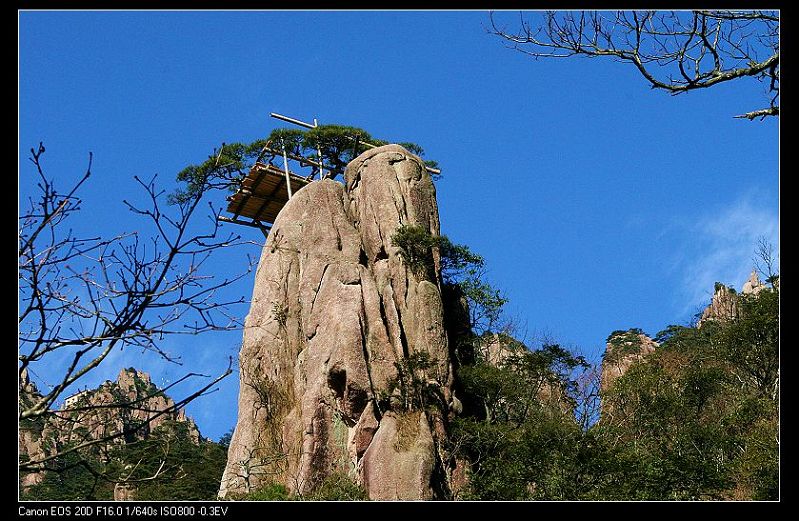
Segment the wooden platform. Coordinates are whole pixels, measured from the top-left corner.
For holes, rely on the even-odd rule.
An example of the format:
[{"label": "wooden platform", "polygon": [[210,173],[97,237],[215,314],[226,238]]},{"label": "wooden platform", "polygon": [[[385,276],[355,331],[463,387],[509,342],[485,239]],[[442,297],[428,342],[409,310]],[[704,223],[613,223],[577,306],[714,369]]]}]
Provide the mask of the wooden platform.
[{"label": "wooden platform", "polygon": [[[266,224],[273,224],[280,211],[289,199],[285,172],[277,167],[259,162],[254,165],[235,194],[229,197],[227,211],[233,214],[233,219],[237,220],[241,217],[251,218],[255,223]],[[310,182],[307,179],[294,173],[290,173],[291,186],[293,195]]]}]

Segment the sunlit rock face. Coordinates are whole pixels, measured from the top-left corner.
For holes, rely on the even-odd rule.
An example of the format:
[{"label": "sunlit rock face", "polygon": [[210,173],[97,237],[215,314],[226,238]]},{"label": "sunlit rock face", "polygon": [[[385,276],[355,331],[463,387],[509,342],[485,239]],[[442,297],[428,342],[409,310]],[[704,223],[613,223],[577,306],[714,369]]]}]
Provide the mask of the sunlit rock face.
[{"label": "sunlit rock face", "polygon": [[306,185],[289,200],[276,219],[262,252],[240,354],[239,415],[220,489],[220,497],[237,497],[271,483],[283,484],[290,492],[304,494],[314,489],[333,473],[345,473],[366,489],[371,499],[425,499],[439,497],[448,485],[442,482],[440,447],[446,433],[441,413],[397,408],[384,398],[397,390],[392,384],[399,379],[398,363],[417,352],[427,352],[433,363],[423,376],[440,390],[445,402],[451,400],[451,364],[444,322],[438,256],[434,251],[435,275],[418,275],[408,269],[390,238],[401,225],[419,225],[434,235],[440,234],[435,189],[422,161],[398,145],[389,145],[366,151],[347,166],[344,185],[330,179]]}]

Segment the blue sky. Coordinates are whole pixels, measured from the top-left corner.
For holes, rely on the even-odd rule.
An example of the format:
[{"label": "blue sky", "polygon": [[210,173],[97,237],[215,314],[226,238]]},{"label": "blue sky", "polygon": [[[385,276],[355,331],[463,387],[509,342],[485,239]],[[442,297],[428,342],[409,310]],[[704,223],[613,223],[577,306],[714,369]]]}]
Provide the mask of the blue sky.
[{"label": "blue sky", "polygon": [[[89,150],[94,153],[93,177],[83,193],[82,217],[72,224],[80,232],[109,234],[137,229],[141,222],[121,205],[122,198],[141,198],[131,176],[157,175],[168,189],[182,166],[203,160],[219,143],[263,139],[278,122],[267,117],[272,111],[307,120],[358,126],[383,139],[418,142],[441,165],[444,176],[437,184],[442,232],[486,257],[491,281],[510,297],[508,308],[530,338],[544,333],[597,359],[611,330],[640,327],[652,335],[671,323],[684,323],[710,298],[715,280],[740,287],[750,272],[756,240],[761,234],[778,246],[778,120],[755,122],[733,119],[734,115],[767,106],[762,85],[755,82],[730,84],[675,97],[651,90],[631,67],[601,59],[533,60],[486,33],[487,12],[22,12],[19,16],[19,121],[20,201],[33,192],[33,171],[26,161],[29,148],[44,140],[46,169],[63,188],[81,177]],[[184,366],[165,366],[155,357],[135,351],[116,352],[92,377],[91,384],[114,376],[129,364],[151,372],[156,383],[165,383],[188,371],[219,373],[238,349],[240,332],[169,339],[166,346],[184,359]],[[188,406],[204,435],[216,439],[234,425],[237,407],[237,374],[224,381],[219,391]],[[245,253],[259,255],[255,246],[221,255],[213,271],[221,276],[245,266]],[[252,275],[229,293],[250,297]],[[259,231],[236,227],[236,231],[255,241],[263,241]],[[35,373],[41,386],[48,382],[48,368]]]}]

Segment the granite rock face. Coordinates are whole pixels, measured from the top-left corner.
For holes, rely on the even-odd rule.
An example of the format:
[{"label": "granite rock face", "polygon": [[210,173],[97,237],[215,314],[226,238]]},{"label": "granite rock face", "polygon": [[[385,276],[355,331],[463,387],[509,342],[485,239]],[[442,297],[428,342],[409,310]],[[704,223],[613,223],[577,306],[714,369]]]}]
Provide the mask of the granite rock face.
[{"label": "granite rock face", "polygon": [[[739,296],[734,289],[726,286],[720,283],[716,283],[715,290],[711,302],[703,312],[696,326],[700,327],[704,322],[713,320],[722,321],[735,319],[739,313]],[[768,287],[759,279],[756,271],[752,271],[749,278],[743,285],[741,292],[744,295],[756,295]]]},{"label": "granite rock face", "polygon": [[745,282],[742,288],[742,293],[756,295],[768,287],[759,279],[757,271],[753,270],[750,275],[749,279]]},{"label": "granite rock face", "polygon": [[[18,452],[20,456],[34,461],[51,455],[52,451],[45,440],[54,436],[52,426],[45,422],[22,420],[19,425]],[[40,399],[41,395],[36,386],[30,379],[26,368],[21,372],[18,384],[20,407],[31,405]],[[31,486],[41,483],[45,476],[43,472],[20,473],[20,488],[25,489]]]},{"label": "granite rock face", "polygon": [[658,344],[645,334],[637,330],[631,330],[624,332],[617,332],[609,336],[601,367],[601,375],[600,390],[604,392],[611,388],[615,381],[625,374],[633,364],[638,363],[657,348]]},{"label": "granite rock face", "polygon": [[[61,436],[64,441],[80,441],[85,438],[96,439],[129,430],[130,426],[147,423],[146,427],[111,441],[116,444],[127,443],[147,438],[154,429],[168,422],[183,422],[187,423],[189,439],[199,445],[200,437],[199,431],[192,419],[187,418],[182,408],[156,417],[157,412],[173,408],[175,404],[171,398],[163,394],[159,394],[157,386],[151,382],[149,374],[132,368],[120,370],[116,381],[106,381],[96,389],[79,393],[73,405],[66,401],[62,409],[68,411],[74,407],[76,412],[67,414],[71,420],[61,427]],[[126,402],[139,404],[129,408],[92,408]],[[89,410],[80,410],[87,406]]]},{"label": "granite rock face", "polygon": [[[194,421],[186,416],[183,409],[173,411],[175,404],[172,399],[159,391],[147,373],[131,368],[120,370],[116,381],[106,381],[95,389],[85,389],[66,398],[57,414],[48,415],[44,418],[32,420],[21,420],[19,428],[19,455],[34,461],[57,454],[67,446],[100,439],[127,431],[126,435],[115,438],[105,443],[100,443],[88,449],[99,455],[113,445],[135,442],[147,438],[154,429],[170,422],[178,422],[186,424],[189,440],[195,444],[200,444],[200,433]],[[26,369],[20,374],[19,389],[20,407],[37,402],[42,397],[35,384],[30,380]],[[20,485],[23,490],[42,482],[46,472],[26,472],[20,474]],[[111,407],[111,405],[128,402],[136,405],[129,407]],[[133,431],[129,427],[146,423],[146,427]],[[157,412],[170,409],[170,411],[157,417]]]},{"label": "granite rock face", "polygon": [[392,405],[403,360],[424,351],[433,362],[423,376],[449,402],[452,373],[443,313],[438,252],[431,252],[436,269],[433,280],[408,270],[390,238],[401,225],[418,224],[435,236],[440,233],[434,186],[420,159],[396,144],[367,150],[347,166],[344,185],[332,180],[314,181],[297,192],[280,212],[266,241],[259,264],[240,354],[239,415],[219,493],[220,497],[236,497],[273,482],[284,484],[293,493],[306,494],[335,472],[346,474],[365,487],[371,499],[430,499],[446,486],[433,477],[441,464],[439,441],[447,434],[437,413],[403,410]]}]

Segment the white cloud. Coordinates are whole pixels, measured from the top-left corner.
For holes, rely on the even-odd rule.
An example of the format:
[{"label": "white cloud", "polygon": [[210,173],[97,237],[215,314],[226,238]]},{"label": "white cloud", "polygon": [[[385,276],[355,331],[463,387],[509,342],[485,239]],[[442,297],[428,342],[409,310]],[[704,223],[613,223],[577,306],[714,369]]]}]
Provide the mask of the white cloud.
[{"label": "white cloud", "polygon": [[677,296],[684,307],[681,313],[688,313],[708,304],[713,291],[714,283],[718,281],[740,289],[754,267],[755,251],[759,237],[764,237],[779,251],[779,228],[778,215],[763,203],[763,198],[750,193],[740,198],[731,205],[703,213],[691,223],[683,221],[676,225],[682,238],[676,243],[683,245],[670,257],[671,269],[676,271],[682,287]]}]

